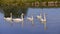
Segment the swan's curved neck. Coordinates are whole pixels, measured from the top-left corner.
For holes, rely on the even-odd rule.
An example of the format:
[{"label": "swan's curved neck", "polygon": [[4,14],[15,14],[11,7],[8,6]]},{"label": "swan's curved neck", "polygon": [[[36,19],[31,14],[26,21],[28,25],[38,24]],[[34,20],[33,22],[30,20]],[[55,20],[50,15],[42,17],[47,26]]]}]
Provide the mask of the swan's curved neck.
[{"label": "swan's curved neck", "polygon": [[23,15],[21,15],[22,20],[23,19]]},{"label": "swan's curved neck", "polygon": [[12,18],[12,13],[10,13],[10,17]]},{"label": "swan's curved neck", "polygon": [[46,19],[46,16],[44,12],[44,19]]},{"label": "swan's curved neck", "polygon": [[33,19],[33,16],[32,17]]},{"label": "swan's curved neck", "polygon": [[41,19],[42,18],[42,14],[40,14]]}]

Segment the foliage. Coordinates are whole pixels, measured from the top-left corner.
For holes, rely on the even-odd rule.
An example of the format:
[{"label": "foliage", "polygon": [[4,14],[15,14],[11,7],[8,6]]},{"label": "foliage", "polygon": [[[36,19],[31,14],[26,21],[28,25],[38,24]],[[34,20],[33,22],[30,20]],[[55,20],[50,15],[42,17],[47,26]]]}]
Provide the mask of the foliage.
[{"label": "foliage", "polygon": [[5,11],[18,11],[20,7],[21,8],[24,8],[25,6],[25,2],[31,2],[29,3],[37,1],[41,2],[46,1],[44,2],[53,1],[60,1],[60,0],[0,0],[0,8],[1,8]]}]

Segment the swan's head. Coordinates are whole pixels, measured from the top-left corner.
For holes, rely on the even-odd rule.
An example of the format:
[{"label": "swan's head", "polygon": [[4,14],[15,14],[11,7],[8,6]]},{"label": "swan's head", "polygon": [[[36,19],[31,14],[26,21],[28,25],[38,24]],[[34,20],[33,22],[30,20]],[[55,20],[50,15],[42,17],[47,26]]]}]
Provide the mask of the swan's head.
[{"label": "swan's head", "polygon": [[22,15],[24,15],[23,12]]},{"label": "swan's head", "polygon": [[12,13],[9,14],[12,15]]}]

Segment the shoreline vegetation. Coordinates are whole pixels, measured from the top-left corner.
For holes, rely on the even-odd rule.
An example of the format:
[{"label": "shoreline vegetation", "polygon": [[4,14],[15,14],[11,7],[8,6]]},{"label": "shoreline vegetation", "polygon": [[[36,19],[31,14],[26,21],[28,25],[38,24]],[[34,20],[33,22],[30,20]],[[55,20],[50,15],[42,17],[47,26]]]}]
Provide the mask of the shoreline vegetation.
[{"label": "shoreline vegetation", "polygon": [[11,6],[14,7],[23,7],[21,8],[28,7],[43,7],[41,6],[46,7],[51,7],[49,6],[53,7],[54,6],[55,7],[60,6],[60,0],[0,0],[0,7],[6,7],[6,6],[11,8]]},{"label": "shoreline vegetation", "polygon": [[4,10],[5,11],[11,11],[9,12],[14,11],[12,12],[16,11],[20,11],[19,10],[22,9],[21,11],[23,11],[24,8],[25,10],[26,8],[25,12],[29,6],[30,7],[33,8],[31,7],[36,8],[34,7],[41,8],[45,8],[43,7],[49,8],[56,7],[57,8],[58,7],[59,9],[60,5],[60,0],[0,0],[0,8]]}]

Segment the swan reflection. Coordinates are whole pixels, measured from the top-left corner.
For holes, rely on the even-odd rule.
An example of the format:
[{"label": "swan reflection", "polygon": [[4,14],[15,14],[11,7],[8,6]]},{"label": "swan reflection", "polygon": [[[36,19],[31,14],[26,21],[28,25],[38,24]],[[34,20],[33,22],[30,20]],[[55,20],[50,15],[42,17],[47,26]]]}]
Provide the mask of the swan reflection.
[{"label": "swan reflection", "polygon": [[41,22],[44,26],[44,30],[47,30],[46,22]]}]

